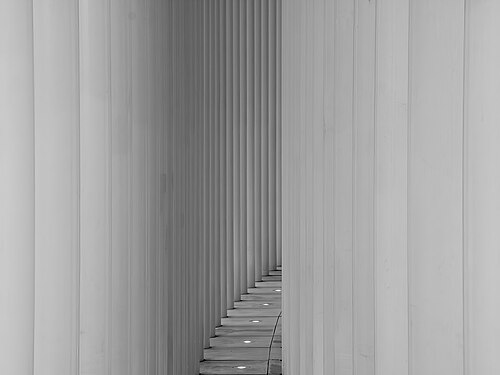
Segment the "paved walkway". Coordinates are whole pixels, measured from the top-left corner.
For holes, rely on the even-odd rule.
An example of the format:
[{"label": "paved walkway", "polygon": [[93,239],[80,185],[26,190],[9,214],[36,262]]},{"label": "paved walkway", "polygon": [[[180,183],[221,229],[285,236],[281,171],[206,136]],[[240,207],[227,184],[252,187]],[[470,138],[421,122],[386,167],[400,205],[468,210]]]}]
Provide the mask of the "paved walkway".
[{"label": "paved walkway", "polygon": [[256,288],[248,288],[248,293],[241,296],[241,301],[235,303],[235,308],[227,311],[227,318],[222,318],[222,325],[216,328],[216,337],[210,339],[210,348],[206,349],[204,355],[205,360],[201,362],[200,374],[208,375],[223,374],[237,374],[278,375],[282,373],[281,366],[281,266],[278,270],[270,271],[270,276],[263,276],[263,282],[256,282]]}]

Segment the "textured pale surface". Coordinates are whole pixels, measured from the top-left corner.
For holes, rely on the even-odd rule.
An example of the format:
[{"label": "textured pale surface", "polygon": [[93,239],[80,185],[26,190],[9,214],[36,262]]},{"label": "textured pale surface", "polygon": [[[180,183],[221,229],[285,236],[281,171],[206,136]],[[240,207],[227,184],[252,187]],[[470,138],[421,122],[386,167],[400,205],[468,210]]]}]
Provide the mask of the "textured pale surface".
[{"label": "textured pale surface", "polygon": [[376,1],[326,0],[290,0],[283,3],[283,240],[285,250],[283,260],[284,362],[286,374],[397,375],[470,375],[500,372],[497,354],[500,350],[498,314],[500,299],[493,289],[498,285],[499,238],[494,227],[498,222],[499,155],[498,106],[498,29],[499,5],[493,0],[380,0]]}]

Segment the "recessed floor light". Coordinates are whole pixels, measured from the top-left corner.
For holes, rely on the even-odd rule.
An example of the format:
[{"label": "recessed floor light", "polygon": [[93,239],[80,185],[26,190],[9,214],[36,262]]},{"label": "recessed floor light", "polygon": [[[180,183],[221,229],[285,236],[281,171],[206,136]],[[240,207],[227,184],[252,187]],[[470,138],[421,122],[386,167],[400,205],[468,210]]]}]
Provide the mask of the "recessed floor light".
[{"label": "recessed floor light", "polygon": [[269,306],[271,304],[268,303],[264,303],[261,305],[265,306]]},{"label": "recessed floor light", "polygon": [[253,341],[249,340],[244,340],[244,343],[247,344],[251,343]]},{"label": "recessed floor light", "polygon": [[250,322],[255,323],[259,323],[262,321],[258,320],[252,320]]},{"label": "recessed floor light", "polygon": [[242,370],[240,369],[245,369],[248,367],[244,366],[238,366],[235,368]]},{"label": "recessed floor light", "polygon": [[273,291],[277,292],[281,292],[283,290],[280,289],[276,289]]}]

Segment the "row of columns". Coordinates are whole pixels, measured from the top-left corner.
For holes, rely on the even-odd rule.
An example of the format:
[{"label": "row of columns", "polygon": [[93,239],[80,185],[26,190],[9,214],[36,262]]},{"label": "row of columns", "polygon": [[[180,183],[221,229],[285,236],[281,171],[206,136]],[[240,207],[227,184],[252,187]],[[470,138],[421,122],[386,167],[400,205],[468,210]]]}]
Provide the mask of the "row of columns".
[{"label": "row of columns", "polygon": [[196,16],[201,20],[201,6],[194,1],[31,1],[1,2],[0,49],[0,181],[0,247],[0,374],[154,374],[195,373],[203,342],[201,318],[200,290],[205,281],[198,275],[201,224],[196,213],[200,203],[196,179],[201,152],[200,129],[194,125],[201,120],[201,96],[196,94],[201,71],[195,69],[194,55],[201,44]]},{"label": "row of columns", "polygon": [[496,227],[500,219],[499,117],[500,49],[498,44],[500,4],[494,1],[472,0],[458,1],[404,0],[355,1],[347,0],[291,0],[283,3],[283,245],[287,250],[284,259],[284,362],[286,374],[476,374],[500,372],[500,341],[499,254],[500,238]]},{"label": "row of columns", "polygon": [[203,348],[229,307],[269,270],[281,263],[280,218],[280,75],[279,28],[281,0],[260,1],[103,0],[22,0],[0,2],[0,353],[0,374],[197,374]]},{"label": "row of columns", "polygon": [[205,340],[214,334],[214,329],[236,300],[272,269],[281,264],[281,239],[279,229],[281,225],[280,205],[281,199],[280,135],[281,129],[280,104],[280,39],[281,1],[208,0],[203,3],[203,54],[201,58],[204,73],[203,78],[204,101],[203,106],[203,192],[205,196],[203,212],[205,227],[203,246],[210,262],[205,264],[210,283],[204,287],[208,305],[205,316]]}]

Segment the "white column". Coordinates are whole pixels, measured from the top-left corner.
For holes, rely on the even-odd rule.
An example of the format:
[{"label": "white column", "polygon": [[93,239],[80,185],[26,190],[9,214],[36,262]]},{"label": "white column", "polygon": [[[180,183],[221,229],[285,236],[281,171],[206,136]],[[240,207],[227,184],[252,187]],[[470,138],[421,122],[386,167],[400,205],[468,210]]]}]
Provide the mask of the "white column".
[{"label": "white column", "polygon": [[219,151],[220,163],[220,189],[219,193],[220,197],[220,228],[219,232],[220,240],[221,262],[221,287],[220,291],[221,295],[221,316],[226,317],[227,303],[227,257],[226,226],[227,217],[226,208],[226,197],[227,193],[226,178],[226,83],[226,40],[225,28],[226,20],[226,0],[221,0],[219,6],[219,23],[218,27],[219,61],[218,65],[219,69],[220,100],[219,105],[220,143]]},{"label": "white column", "polygon": [[[311,118],[310,147],[313,149],[311,175],[312,184],[310,192],[311,196],[310,206],[312,210],[312,216],[309,224],[311,228],[311,240],[314,245],[308,263],[308,270],[310,269],[313,276],[310,282],[311,288],[311,296],[316,293],[320,298],[313,299],[308,303],[310,314],[315,324],[310,324],[315,342],[324,342],[329,339],[329,335],[325,333],[324,312],[325,304],[329,299],[324,297],[324,290],[330,289],[324,285],[324,276],[330,273],[325,267],[325,255],[330,247],[325,246],[325,241],[330,231],[327,227],[325,232],[325,221],[315,219],[319,217],[325,218],[326,202],[332,203],[331,196],[325,188],[326,178],[333,176],[332,169],[328,167],[333,164],[331,159],[327,160],[329,150],[325,148],[331,145],[333,139],[332,134],[332,128],[328,129],[325,123],[327,119],[325,113],[332,115],[325,110],[325,100],[316,100],[315,95],[311,95],[311,115],[306,118]],[[315,0],[313,4],[314,20],[310,44],[314,49],[312,56],[309,81],[314,91],[325,92],[325,79],[324,75],[325,51],[322,47],[326,45],[325,21],[325,13],[326,9],[324,0]],[[312,373],[325,373],[324,360],[330,355],[325,350],[326,344],[315,346],[312,351]],[[330,195],[329,201],[325,201],[325,195]],[[331,138],[326,138],[327,133]],[[306,122],[306,133],[308,127]],[[326,367],[326,372],[330,371]]]},{"label": "white column", "polygon": [[215,327],[217,319],[215,307],[216,302],[215,298],[214,287],[215,283],[214,278],[215,268],[214,233],[215,217],[214,213],[215,191],[214,145],[214,104],[216,92],[214,87],[215,83],[214,74],[214,50],[215,52],[214,25],[215,1],[209,1],[209,19],[208,24],[209,30],[209,48],[208,52],[209,58],[209,91],[208,110],[209,122],[208,126],[209,140],[209,160],[210,158],[209,171],[210,186],[209,195],[209,217],[208,221],[210,237],[209,243],[210,249],[209,255],[211,264],[210,273],[211,317],[211,324]]},{"label": "white column", "polygon": [[499,99],[500,76],[498,68],[500,61],[500,50],[497,38],[500,32],[498,20],[500,13],[500,3],[492,1],[476,1],[467,1],[466,27],[467,33],[465,60],[465,79],[464,158],[464,239],[465,325],[465,375],[500,372],[500,359],[496,354],[500,349],[500,323],[497,317],[500,312],[500,299],[498,294],[500,258],[499,246],[500,238],[497,228],[500,217],[500,199],[499,195],[500,171],[499,167],[500,119]]},{"label": "white column", "polygon": [[240,300],[242,277],[240,263],[242,260],[242,253],[240,236],[241,236],[240,228],[241,214],[240,181],[240,135],[242,128],[240,117],[240,64],[241,64],[239,47],[240,37],[240,16],[241,1],[234,1],[232,16],[233,32],[233,91],[233,116],[232,120],[234,128],[233,135],[233,198],[234,214],[233,221],[234,243],[234,269],[235,281],[233,295],[235,301]]},{"label": "white column", "polygon": [[260,28],[261,32],[258,41],[260,47],[261,59],[261,77],[260,75],[261,85],[260,99],[261,107],[261,114],[258,121],[261,123],[261,161],[260,165],[261,185],[261,198],[260,202],[261,208],[261,230],[262,236],[260,240],[261,256],[261,269],[257,280],[262,280],[262,275],[268,275],[269,267],[269,156],[269,80],[269,1],[263,1],[260,5]]},{"label": "white column", "polygon": [[34,329],[34,372],[38,375],[61,373],[78,374],[79,330],[79,301],[80,237],[79,232],[80,182],[79,139],[80,133],[78,35],[78,1],[67,1],[50,0],[33,2],[34,62],[35,164],[35,306]]},{"label": "white column", "polygon": [[204,143],[203,148],[204,164],[203,177],[204,181],[203,188],[203,204],[204,216],[203,225],[204,241],[203,245],[205,254],[204,259],[205,266],[204,273],[205,282],[204,287],[204,326],[205,346],[208,346],[208,339],[212,333],[212,329],[211,325],[212,321],[210,283],[210,250],[211,252],[210,241],[211,240],[209,223],[210,217],[210,190],[211,186],[210,169],[210,109],[209,95],[211,85],[209,73],[210,25],[210,2],[206,0],[203,4],[203,49],[203,80],[204,84],[203,93],[204,93],[203,100],[204,104],[203,113],[203,131]]},{"label": "white column", "polygon": [[353,126],[353,149],[353,223],[354,227],[353,240],[353,312],[354,372],[369,373],[374,372],[374,350],[373,343],[375,339],[374,312],[374,237],[374,169],[373,160],[375,149],[374,143],[375,125],[373,115],[374,111],[375,49],[375,2],[357,2],[355,6],[354,73]]},{"label": "white column", "polygon": [[262,64],[261,55],[261,35],[262,19],[261,14],[262,0],[249,1],[250,6],[253,6],[254,16],[254,71],[253,75],[254,85],[254,144],[254,177],[255,191],[253,204],[254,210],[255,224],[254,228],[255,232],[255,263],[254,272],[255,280],[261,280],[262,274],[262,193],[261,155],[262,141],[261,137],[262,121],[262,114],[261,110],[262,106],[261,77]]},{"label": "white column", "polygon": [[234,187],[233,183],[234,179],[234,161],[233,157],[235,145],[233,141],[233,136],[236,125],[233,120],[234,108],[233,109],[234,84],[233,80],[234,72],[233,57],[234,45],[233,41],[234,35],[233,30],[233,10],[235,6],[235,2],[231,0],[226,0],[225,25],[225,35],[226,51],[225,55],[226,69],[226,99],[225,103],[226,115],[226,153],[225,157],[226,165],[226,184],[227,188],[226,201],[226,229],[227,261],[226,265],[227,271],[227,293],[226,304],[227,308],[233,308],[235,299],[234,297],[235,275],[234,265],[235,253],[233,225],[234,217],[233,199]]},{"label": "white column", "polygon": [[178,324],[174,324],[176,317],[176,311],[177,301],[174,299],[175,281],[175,271],[177,267],[174,256],[174,222],[175,218],[174,205],[174,160],[176,140],[174,136],[174,88],[174,78],[175,74],[174,70],[175,64],[174,43],[176,35],[173,23],[177,16],[174,7],[174,1],[169,1],[167,5],[167,12],[168,36],[165,41],[166,47],[166,53],[168,57],[166,62],[167,78],[165,85],[165,101],[166,105],[165,122],[165,143],[167,151],[165,155],[166,187],[166,207],[165,211],[166,221],[166,225],[164,229],[166,233],[166,242],[165,249],[166,255],[165,264],[166,282],[164,295],[166,307],[167,322],[165,335],[167,336],[165,352],[167,373],[172,373],[174,371],[174,355],[175,335]]},{"label": "white column", "polygon": [[110,208],[111,196],[111,142],[110,67],[109,2],[96,3],[84,0],[80,5],[80,61],[80,152],[80,178],[80,211],[80,247],[81,251],[80,262],[80,330],[85,333],[80,336],[80,358],[79,371],[83,374],[107,374],[111,371],[109,366],[111,343],[109,336],[111,329],[111,306],[109,302],[111,295],[111,212]]},{"label": "white column", "polygon": [[247,267],[249,258],[248,251],[254,251],[247,248],[247,215],[248,211],[247,190],[247,163],[246,128],[248,125],[247,120],[247,86],[246,82],[247,66],[246,41],[246,35],[247,15],[246,0],[240,0],[239,29],[240,76],[240,122],[241,126],[240,137],[240,216],[240,249],[241,253],[240,264],[241,269],[240,290],[241,294],[246,293],[252,278],[251,273]]},{"label": "white column", "polygon": [[282,83],[283,63],[282,56],[283,26],[282,22],[283,14],[282,0],[277,0],[277,14],[276,23],[277,21],[276,50],[277,54],[276,59],[277,68],[276,73],[277,98],[276,99],[276,124],[277,128],[276,133],[276,150],[277,160],[276,173],[277,179],[276,183],[277,195],[276,199],[277,221],[276,227],[277,265],[282,265],[282,229],[283,223],[282,210],[283,190],[282,183],[283,175],[282,162],[283,150],[282,146],[283,142],[282,135]]},{"label": "white column", "polygon": [[410,81],[409,116],[408,204],[409,290],[409,321],[411,325],[409,348],[410,373],[428,374],[438,372],[442,374],[463,374],[463,260],[462,203],[463,99],[464,1],[445,1],[436,6],[435,2],[421,1],[411,3],[409,77]]},{"label": "white column", "polygon": [[247,116],[246,129],[247,151],[248,155],[247,162],[247,192],[248,200],[247,209],[248,213],[247,218],[247,227],[248,267],[249,287],[253,287],[257,276],[255,271],[256,257],[256,250],[260,247],[259,240],[256,236],[256,228],[260,223],[260,219],[255,214],[255,191],[256,187],[255,180],[255,136],[254,132],[255,126],[255,89],[254,80],[255,58],[254,47],[256,42],[254,36],[254,20],[255,18],[254,5],[251,1],[246,1],[245,4],[247,11],[246,34],[246,61],[247,65],[246,78],[247,102]]},{"label": "white column", "polygon": [[2,355],[0,361],[0,374],[33,374],[34,262],[34,193],[34,152],[33,91],[33,56],[32,1],[7,2],[3,0],[0,4],[0,184],[0,349]]},{"label": "white column", "polygon": [[269,168],[268,172],[269,180],[269,199],[268,203],[269,209],[269,239],[268,243],[269,251],[269,270],[275,269],[277,260],[277,241],[276,237],[277,233],[277,189],[276,185],[277,179],[277,142],[276,138],[277,122],[277,49],[277,0],[268,1],[268,24],[269,36],[268,51],[269,59],[268,57],[269,70],[268,74],[269,86],[268,90],[269,94],[268,127],[268,164]]},{"label": "white column", "polygon": [[111,156],[111,182],[112,186],[111,209],[112,220],[111,233],[111,276],[111,325],[110,338],[112,342],[111,349],[111,360],[112,374],[124,373],[128,374],[131,362],[130,323],[131,285],[130,270],[131,240],[132,230],[131,226],[132,216],[130,199],[131,193],[131,167],[132,163],[131,144],[131,84],[130,79],[131,69],[130,62],[131,58],[130,43],[130,1],[120,2],[111,1],[110,7],[111,17],[110,29],[111,61]]},{"label": "white column", "polygon": [[378,3],[376,24],[377,32],[376,78],[375,137],[375,218],[375,258],[374,271],[376,276],[375,293],[376,302],[375,311],[376,338],[375,343],[375,371],[379,373],[408,375],[408,281],[407,265],[408,243],[407,207],[408,119],[408,21],[409,1],[394,0]]},{"label": "white column", "polygon": [[283,19],[283,83],[282,88],[283,98],[283,128],[282,132],[283,156],[283,183],[283,200],[283,298],[283,366],[284,374],[295,374],[300,373],[298,344],[300,340],[298,325],[298,314],[295,313],[301,304],[298,299],[301,276],[298,259],[299,251],[299,221],[300,217],[298,201],[300,176],[298,176],[299,160],[298,146],[299,140],[298,134],[299,126],[298,121],[300,106],[299,92],[300,54],[297,47],[302,46],[300,38],[302,30],[300,19],[302,12],[300,1],[290,0],[282,3]]},{"label": "white column", "polygon": [[[193,168],[193,187],[192,187],[194,198],[193,216],[194,228],[196,235],[193,239],[194,252],[193,259],[195,266],[193,270],[194,283],[193,304],[194,313],[192,317],[193,330],[193,334],[196,339],[192,345],[192,350],[197,351],[199,359],[203,358],[204,339],[203,332],[203,312],[202,308],[204,280],[202,274],[204,252],[203,251],[202,200],[203,152],[203,107],[202,98],[203,92],[202,67],[203,46],[202,41],[203,36],[202,29],[203,25],[202,18],[202,6],[201,2],[193,2],[193,6],[194,16],[192,22],[192,26],[194,30],[194,44],[191,58],[193,63],[192,68],[194,72],[193,81],[193,94],[195,102],[195,110],[193,120],[193,151],[194,155]],[[199,373],[199,365],[194,369]]]},{"label": "white column", "polygon": [[[348,95],[337,95],[336,85],[341,83],[341,78],[334,69],[325,69],[322,79],[324,96],[323,100],[324,138],[323,150],[324,158],[322,166],[324,170],[322,200],[321,204],[324,223],[319,222],[322,232],[323,257],[317,253],[316,267],[322,267],[322,285],[321,289],[323,296],[323,314],[321,314],[321,302],[315,302],[315,315],[322,315],[323,323],[318,329],[322,329],[322,333],[315,334],[323,337],[324,347],[321,354],[322,358],[318,358],[318,366],[324,370],[332,369],[337,375],[337,368],[347,363],[335,354],[343,337],[340,332],[340,325],[330,318],[344,309],[346,315],[349,312],[345,303],[338,307],[336,299],[341,287],[345,288],[345,285],[337,285],[336,280],[337,274],[344,265],[336,263],[336,247],[337,233],[335,229],[337,209],[336,181],[338,169],[337,158],[341,154],[337,154],[336,142],[339,135],[336,131],[336,115],[344,115],[350,108],[349,103],[352,98],[344,98]],[[333,66],[336,61],[335,39],[337,32],[338,22],[323,21],[322,25],[324,32],[323,42],[325,47],[323,54],[324,68]],[[335,19],[340,8],[336,8],[334,3],[325,1],[321,10],[324,15],[324,20]],[[346,100],[347,106],[342,111],[339,106],[337,111],[333,111],[336,100]],[[334,336],[328,332],[337,332]],[[350,79],[347,71],[346,79]],[[348,372],[347,365],[344,371]],[[340,173],[346,173],[345,169]],[[344,61],[348,60],[347,55]]]},{"label": "white column", "polygon": [[221,85],[220,80],[220,45],[219,41],[220,37],[220,4],[221,0],[215,0],[213,4],[214,8],[213,29],[213,43],[214,47],[212,51],[213,57],[213,77],[214,81],[213,102],[213,119],[212,130],[214,134],[213,142],[214,162],[213,174],[214,180],[214,221],[213,226],[215,266],[214,269],[215,287],[214,291],[215,295],[215,324],[219,325],[222,312],[221,309],[221,290],[220,267],[221,263],[220,230],[220,191],[221,187],[220,168],[220,132],[221,128],[220,117],[220,89]]}]

